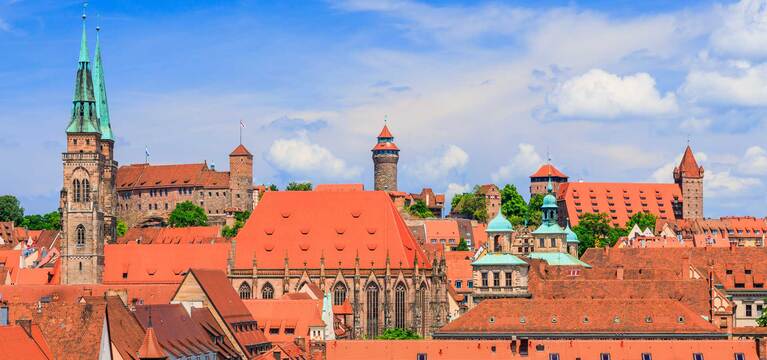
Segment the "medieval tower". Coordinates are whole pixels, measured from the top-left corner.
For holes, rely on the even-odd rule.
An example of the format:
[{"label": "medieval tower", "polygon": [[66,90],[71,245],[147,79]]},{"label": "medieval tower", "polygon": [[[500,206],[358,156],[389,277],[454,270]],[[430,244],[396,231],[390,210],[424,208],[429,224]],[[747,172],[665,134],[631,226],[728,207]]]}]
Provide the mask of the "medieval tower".
[{"label": "medieval tower", "polygon": [[63,186],[60,198],[60,206],[62,214],[61,284],[92,284],[101,282],[104,262],[104,241],[114,237],[116,223],[114,209],[116,198],[114,175],[118,164],[113,160],[114,142],[109,121],[100,55],[98,49],[96,56],[96,76],[92,76],[87,46],[85,15],[83,15],[83,27],[71,118],[66,130],[67,138],[66,152],[62,154],[63,166]]},{"label": "medieval tower", "polygon": [[252,211],[254,206],[253,203],[253,155],[241,144],[229,155],[230,169],[230,186],[231,203],[232,207],[238,211]]},{"label": "medieval tower", "polygon": [[704,215],[703,208],[703,183],[704,171],[703,167],[698,166],[689,144],[685,151],[679,166],[674,169],[674,177],[675,183],[679,185],[682,195],[682,219],[702,219]]},{"label": "medieval tower", "polygon": [[374,190],[397,191],[397,165],[399,157],[399,148],[393,143],[394,138],[385,124],[377,138],[377,143],[372,150],[372,156],[374,164]]}]

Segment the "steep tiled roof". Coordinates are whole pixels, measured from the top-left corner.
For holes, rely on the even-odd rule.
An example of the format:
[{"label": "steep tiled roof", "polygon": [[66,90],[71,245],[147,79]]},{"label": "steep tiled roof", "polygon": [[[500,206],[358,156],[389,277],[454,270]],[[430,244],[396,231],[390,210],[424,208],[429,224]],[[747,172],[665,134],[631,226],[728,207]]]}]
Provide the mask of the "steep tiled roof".
[{"label": "steep tiled roof", "polygon": [[0,284],[14,284],[19,272],[19,268],[21,252],[20,250],[0,250],[0,280]]},{"label": "steep tiled roof", "polygon": [[107,313],[110,338],[115,348],[120,354],[123,359],[136,359],[135,355],[141,344],[144,336],[144,331],[133,314],[125,306],[118,296],[110,296],[106,298],[107,306]]},{"label": "steep tiled roof", "polygon": [[54,301],[58,301],[74,303],[84,296],[101,296],[107,294],[123,295],[128,303],[136,303],[153,304],[169,302],[178,285],[97,285],[91,284],[89,285],[10,285],[0,286],[1,299],[14,303],[24,303],[33,304],[44,298]]},{"label": "steep tiled roof", "polygon": [[155,335],[154,331],[152,327],[148,327],[145,332],[145,336],[137,352],[138,358],[143,360],[146,359],[166,359],[167,357],[163,351]]},{"label": "steep tiled roof", "polygon": [[[188,357],[211,351],[216,352],[220,350],[213,344],[201,325],[193,321],[181,304],[159,304],[148,306],[136,306],[135,315],[143,328],[147,328],[151,311],[153,330],[161,347],[176,357]],[[198,309],[204,311],[208,309]]]},{"label": "steep tiled roof", "polygon": [[486,184],[479,186],[478,192],[481,194],[485,194],[494,193],[498,195],[499,191],[498,187],[494,184]]},{"label": "steep tiled roof", "polygon": [[336,268],[340,263],[343,268],[354,268],[357,255],[362,268],[384,268],[388,253],[392,267],[412,267],[415,256],[423,267],[430,267],[388,195],[380,191],[332,192],[267,192],[244,227],[237,236],[235,267],[250,269],[255,255],[259,268],[272,269],[283,269],[286,255],[288,259],[288,266],[292,268],[320,268],[320,259],[324,257],[326,268]]},{"label": "steep tiled roof", "polygon": [[384,126],[378,136],[378,138],[393,138],[393,136],[389,130],[387,125],[384,125]]},{"label": "steep tiled roof", "polygon": [[[309,338],[309,326],[325,326],[322,317],[322,299],[288,300],[281,299],[273,300],[262,300],[243,300],[245,305],[268,340],[274,342],[291,342],[297,337]],[[293,334],[286,333],[286,329],[293,329]],[[273,334],[274,329],[278,332]]]},{"label": "steep tiled roof", "polygon": [[230,156],[251,156],[252,158],[252,155],[247,149],[244,145],[240,144],[230,153]]},{"label": "steep tiled roof", "polygon": [[117,244],[124,244],[130,242],[137,242],[143,244],[187,244],[194,243],[199,244],[224,242],[227,240],[221,236],[221,226],[199,226],[197,227],[189,227],[175,228],[171,227],[157,228],[130,228],[125,235],[117,239]]},{"label": "steep tiled roof", "polygon": [[477,250],[479,247],[484,245],[487,241],[486,224],[478,224],[472,228],[472,232],[473,238],[472,247]]},{"label": "steep tiled roof", "polygon": [[425,340],[418,341],[397,340],[336,340],[326,342],[327,360],[362,360],[416,359],[419,354],[426,354],[428,359],[451,360],[482,359],[507,359],[550,360],[550,354],[558,354],[560,359],[581,359],[586,360],[599,359],[602,353],[610,354],[611,359],[621,360],[642,359],[642,354],[650,353],[652,360],[666,360],[693,359],[693,353],[701,353],[704,359],[735,359],[735,353],[742,353],[746,359],[758,359],[754,341],[728,340],[691,340],[677,341],[655,340],[530,340],[527,344],[527,354],[520,354],[522,341],[518,340]]},{"label": "steep tiled roof", "polygon": [[688,177],[698,178],[702,176],[702,167],[699,167],[691,149],[689,145],[686,148],[679,166],[675,168],[674,173],[679,174],[683,176]]},{"label": "steep tiled roof", "polygon": [[567,178],[569,177],[559,170],[553,165],[549,164],[543,164],[537,171],[530,176],[530,178],[543,177],[550,177]]},{"label": "steep tiled roof", "polygon": [[33,284],[46,285],[51,284],[54,277],[55,268],[23,268],[18,270],[18,274],[15,283],[16,285]]},{"label": "steep tiled roof", "polygon": [[31,334],[29,334],[20,326],[10,325],[12,326],[0,326],[0,360],[15,360],[19,359],[34,360],[48,360],[52,358],[46,342],[39,328],[36,324],[31,324]]},{"label": "steep tiled roof", "polygon": [[470,291],[467,284],[473,277],[471,263],[472,261],[473,251],[450,251],[445,253],[445,257],[447,278],[451,284],[455,285],[456,280],[462,281],[462,287],[455,290],[459,292]]},{"label": "steep tiled roof", "polygon": [[354,191],[364,191],[364,184],[358,184],[319,184],[315,187],[315,191],[337,192]]},{"label": "steep tiled roof", "polygon": [[108,244],[104,246],[104,253],[105,261],[103,277],[104,284],[179,284],[190,267],[226,270],[230,243],[204,244],[160,244],[148,246],[132,243],[127,244]]},{"label": "steep tiled roof", "polygon": [[441,242],[441,240],[445,240],[448,245],[455,246],[459,243],[461,237],[458,228],[457,220],[451,219],[446,219],[442,220],[429,220],[425,221],[427,242],[432,243],[433,238],[437,240],[437,242]]},{"label": "steep tiled roof", "polygon": [[390,142],[380,142],[382,143],[377,143],[372,150],[374,151],[379,150],[394,150],[398,151],[399,149],[394,143]]},{"label": "steep tiled roof", "polygon": [[718,332],[718,328],[702,319],[700,315],[675,300],[658,299],[653,301],[628,299],[487,299],[438,331],[442,334],[483,334],[487,336],[500,333],[507,334],[525,334],[530,336],[547,337],[568,336],[565,334],[601,334],[600,337],[619,338],[627,334],[641,335],[654,334],[701,334],[726,337],[726,334]]},{"label": "steep tiled roof", "polygon": [[613,225],[624,226],[630,217],[634,214],[645,211],[654,214],[660,219],[675,219],[674,204],[677,200],[681,204],[682,200],[681,191],[677,184],[637,183],[597,183],[579,182],[577,183],[565,183],[560,186],[557,198],[560,202],[564,201],[567,219],[569,219],[571,226],[577,226],[581,214],[590,213],[605,213]]},{"label": "steep tiled roof", "polygon": [[[219,353],[224,355],[227,358],[236,358],[239,356],[234,346],[225,335],[225,331],[221,327],[208,308],[191,308],[191,317],[192,321],[200,326],[210,338],[219,338],[223,340],[221,341],[213,343]],[[176,348],[180,348],[177,344]]]},{"label": "steep tiled roof", "polygon": [[229,172],[219,172],[208,169],[207,165],[203,163],[196,164],[155,165],[145,164],[133,164],[120,167],[117,172],[116,181],[117,191],[134,189],[167,187],[187,187],[200,186],[214,188],[226,188],[229,184]]}]

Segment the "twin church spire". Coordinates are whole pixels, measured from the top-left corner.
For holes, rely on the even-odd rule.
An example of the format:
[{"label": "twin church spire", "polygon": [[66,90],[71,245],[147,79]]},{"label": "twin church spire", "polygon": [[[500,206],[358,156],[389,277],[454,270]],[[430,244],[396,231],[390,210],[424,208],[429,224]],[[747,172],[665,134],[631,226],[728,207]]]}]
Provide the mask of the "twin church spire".
[{"label": "twin church spire", "polygon": [[96,52],[94,58],[94,69],[91,68],[87,43],[86,15],[82,14],[82,33],[72,110],[70,122],[67,128],[67,133],[100,133],[102,140],[113,141],[107,101],[100,47],[100,41],[98,35],[99,27],[97,31]]}]

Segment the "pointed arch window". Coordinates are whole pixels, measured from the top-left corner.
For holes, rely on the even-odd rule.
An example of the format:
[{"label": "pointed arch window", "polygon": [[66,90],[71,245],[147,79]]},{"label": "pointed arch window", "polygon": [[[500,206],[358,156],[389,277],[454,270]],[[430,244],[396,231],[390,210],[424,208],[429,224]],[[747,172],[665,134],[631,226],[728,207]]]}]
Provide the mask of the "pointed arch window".
[{"label": "pointed arch window", "polygon": [[262,288],[261,295],[262,295],[262,299],[273,299],[274,297],[274,289],[270,283],[266,283]]},{"label": "pointed arch window", "polygon": [[426,318],[428,313],[426,308],[427,304],[427,288],[425,283],[422,283],[417,293],[417,297],[416,298],[418,310],[422,315],[420,326],[421,334],[422,336],[426,334]]},{"label": "pointed arch window", "polygon": [[366,328],[367,337],[371,339],[378,337],[379,319],[378,311],[379,309],[379,286],[371,281],[366,288],[366,304],[367,306],[366,311],[367,315],[366,317],[367,321]]},{"label": "pointed arch window", "polygon": [[333,301],[334,305],[343,305],[346,299],[347,293],[347,288],[345,284],[341,282],[340,282],[335,285],[335,286],[333,290]]},{"label": "pointed arch window", "polygon": [[82,201],[81,196],[81,184],[79,180],[77,179],[76,178],[73,182],[73,190],[74,202],[78,203]]},{"label": "pointed arch window", "polygon": [[238,292],[241,299],[250,299],[251,297],[251,289],[250,285],[245,282],[243,282],[240,286]]},{"label": "pointed arch window", "polygon": [[88,180],[87,179],[83,179],[82,183],[83,191],[83,195],[82,197],[84,202],[90,202],[90,185]]},{"label": "pointed arch window", "polygon": [[83,225],[78,225],[76,228],[76,246],[79,247],[84,247],[85,245],[85,233],[86,231]]},{"label": "pointed arch window", "polygon": [[395,289],[395,328],[405,329],[405,306],[406,292],[406,288],[404,284],[400,282]]}]

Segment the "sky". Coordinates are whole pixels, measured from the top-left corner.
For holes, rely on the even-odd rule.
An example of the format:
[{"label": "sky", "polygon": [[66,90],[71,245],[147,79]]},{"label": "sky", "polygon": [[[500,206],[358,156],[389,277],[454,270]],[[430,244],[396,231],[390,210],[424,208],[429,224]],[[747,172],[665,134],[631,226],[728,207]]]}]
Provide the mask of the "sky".
[{"label": "sky", "polygon": [[[437,1],[395,0],[262,1],[194,1],[92,0],[86,9],[90,51],[95,47],[95,26],[99,26],[112,126],[116,137],[116,158],[120,164],[143,163],[145,147],[149,147],[151,163],[215,163],[217,169],[228,169],[227,155],[239,144],[239,120],[244,121],[243,142],[254,155],[254,182],[284,185],[291,181],[372,184],[371,149],[386,117],[400,149],[399,190],[415,192],[426,186],[450,196],[482,183],[515,184],[527,198],[530,174],[548,158],[574,181],[669,182],[688,141],[705,171],[705,216],[767,215],[767,133],[767,0],[732,2],[696,1]],[[62,178],[60,154],[64,149],[80,41],[82,1],[0,0],[0,162],[0,193],[16,194],[29,214],[56,210]]]}]

